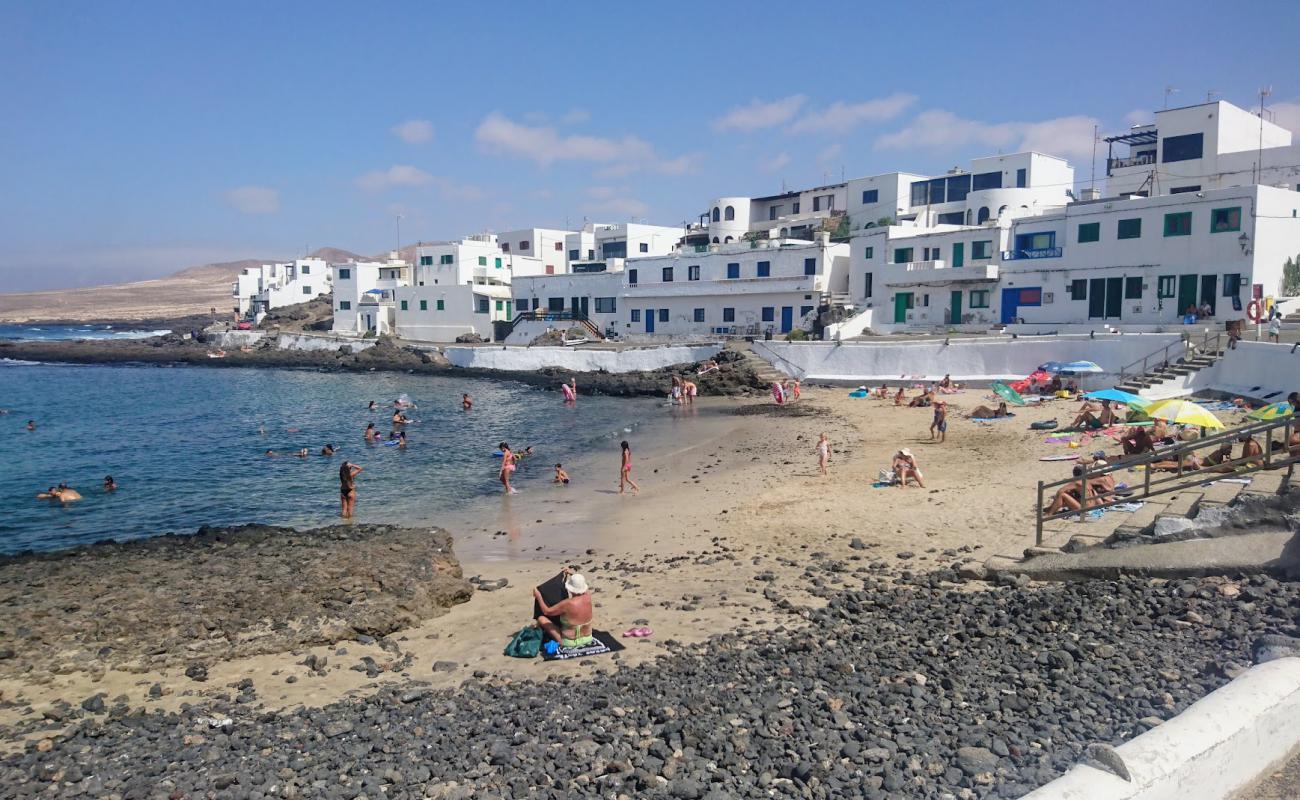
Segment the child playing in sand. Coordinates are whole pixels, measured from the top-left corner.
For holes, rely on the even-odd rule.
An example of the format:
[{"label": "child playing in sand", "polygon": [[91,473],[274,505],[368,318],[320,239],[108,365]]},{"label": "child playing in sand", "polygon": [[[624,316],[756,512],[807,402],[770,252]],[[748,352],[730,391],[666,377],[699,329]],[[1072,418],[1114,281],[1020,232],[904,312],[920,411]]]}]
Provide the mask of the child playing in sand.
[{"label": "child playing in sand", "polygon": [[570,479],[560,463],[556,463],[554,467],[555,471],[554,483],[559,483],[567,485],[570,481]]},{"label": "child playing in sand", "polygon": [[831,453],[831,447],[826,433],[821,433],[816,449],[818,454],[820,474],[826,477],[828,463]]}]

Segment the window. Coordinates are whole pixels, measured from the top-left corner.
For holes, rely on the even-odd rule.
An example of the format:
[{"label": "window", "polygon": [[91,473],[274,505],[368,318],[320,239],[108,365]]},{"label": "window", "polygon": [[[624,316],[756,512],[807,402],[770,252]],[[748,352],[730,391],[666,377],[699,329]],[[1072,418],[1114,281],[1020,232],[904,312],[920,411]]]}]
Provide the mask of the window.
[{"label": "window", "polygon": [[638,323],[641,321],[641,311],[638,309],[633,309],[631,312],[631,322]]},{"label": "window", "polygon": [[688,281],[696,281],[700,280],[700,265],[690,265],[688,268]]},{"label": "window", "polygon": [[495,310],[499,312],[503,310],[503,300],[495,300]]},{"label": "window", "polygon": [[[705,322],[705,308],[695,308],[693,311],[693,321],[697,323],[701,323]],[[730,212],[730,207],[728,209]]]},{"label": "window", "polygon": [[305,275],[310,273],[310,265],[305,264],[301,266],[301,274]]},{"label": "window", "polygon": [[769,209],[769,221],[773,221],[777,219],[779,215],[781,206],[770,206]]},{"label": "window", "polygon": [[991,240],[972,241],[972,259],[978,260],[991,258]]},{"label": "window", "polygon": [[350,280],[350,268],[339,268],[337,271],[338,279],[343,280]]},{"label": "window", "polygon": [[516,312],[525,312],[529,310],[528,299],[517,299],[516,302]]},{"label": "window", "polygon": [[800,213],[801,202],[795,200],[792,205],[792,214],[796,215]]},{"label": "window", "polygon": [[488,313],[489,309],[488,297],[476,297],[476,313]]},{"label": "window", "polygon": [[1019,168],[1016,172],[1016,188],[1025,188],[1027,185],[1027,169],[1023,168]]},{"label": "window", "polygon": [[965,214],[961,211],[938,214],[937,223],[939,224],[960,225],[964,223]]},{"label": "window", "polygon": [[712,216],[711,218],[713,222],[720,222],[720,210],[718,207],[714,207],[712,211]]},{"label": "window", "polygon": [[563,252],[563,243],[558,241],[554,243],[554,250]]},{"label": "window", "polygon": [[1124,285],[1124,293],[1125,299],[1141,299],[1143,291],[1143,283],[1141,277],[1126,277]]},{"label": "window", "polygon": [[989,290],[971,290],[969,294],[969,304],[970,308],[989,308]]},{"label": "window", "polygon": [[662,270],[662,282],[673,282],[674,278],[674,267],[664,267]]},{"label": "window", "polygon": [[[445,310],[445,299],[438,299],[436,302],[436,310],[441,311]],[[428,301],[422,301],[422,310],[426,305]]]},{"label": "window", "polygon": [[989,172],[985,173],[976,174],[972,176],[972,190],[976,191],[992,189],[997,189],[1002,187],[1002,172]]},{"label": "window", "polygon": [[606,259],[615,258],[627,258],[627,241],[608,241],[601,244],[602,257]]},{"label": "window", "polygon": [[400,303],[400,310],[405,311],[409,310],[408,305],[408,301],[403,299]]},{"label": "window", "polygon": [[545,265],[545,274],[550,275],[555,274],[555,269],[553,265]]},{"label": "window", "polygon": [[814,212],[825,210],[833,210],[834,206],[834,195],[821,195],[819,196],[814,196]]},{"label": "window", "polygon": [[595,297],[595,313],[616,313],[616,297]]},{"label": "window", "polygon": [[1122,219],[1118,221],[1117,232],[1117,238],[1121,240],[1141,238],[1141,218],[1132,218],[1130,219]]},{"label": "window", "polygon": [[864,257],[869,260],[874,257],[874,247],[869,246],[865,248],[865,252]]},{"label": "window", "polygon": [[912,262],[913,248],[896,248],[894,251],[894,264],[900,264]]},{"label": "window", "polygon": [[945,182],[946,194],[946,198],[948,202],[955,202],[964,201],[971,190],[972,182],[972,176],[968,174],[947,177]]},{"label": "window", "polygon": [[1223,297],[1235,297],[1240,295],[1242,282],[1240,274],[1225,274],[1223,277]]},{"label": "window", "polygon": [[1203,153],[1203,133],[1197,133],[1163,138],[1162,145],[1162,162],[1166,163],[1197,159],[1201,158]]},{"label": "window", "polygon": [[547,299],[548,312],[563,312],[565,308],[564,299],[563,297],[551,297]]},{"label": "window", "polygon": [[722,310],[722,318],[724,322],[735,322],[735,308],[728,308],[724,307]]},{"label": "window", "polygon": [[770,322],[774,321],[774,307],[762,307],[761,312],[761,318],[763,322]]},{"label": "window", "polygon": [[1211,211],[1211,232],[1224,232],[1240,230],[1241,216],[1240,206],[1231,208],[1215,209]]},{"label": "window", "polygon": [[814,256],[813,258],[804,258],[804,275],[809,276],[816,274],[817,264],[817,260]]},{"label": "window", "polygon": [[984,224],[990,217],[990,209],[986,206],[984,206],[979,209],[976,220],[977,224]]},{"label": "window", "polygon": [[864,298],[868,298],[872,297],[873,287],[873,274],[869,272],[865,274],[864,289]]},{"label": "window", "polygon": [[1159,276],[1157,284],[1157,295],[1159,299],[1171,298],[1175,296],[1176,288],[1176,276]]},{"label": "window", "polygon": [[451,254],[445,254],[440,256],[439,264],[444,265],[449,265],[453,263],[454,256]]},{"label": "window", "polygon": [[639,252],[644,253],[648,253],[649,248],[648,243],[639,243]]},{"label": "window", "polygon": [[351,310],[351,301],[340,301],[339,306],[339,310]]},{"label": "window", "polygon": [[638,273],[637,269],[627,269],[628,281],[628,285],[636,285],[638,281]]},{"label": "window", "polygon": [[770,261],[758,261],[756,264],[756,273],[757,277],[770,277]]},{"label": "window", "polygon": [[736,262],[727,263],[726,270],[726,277],[729,279],[739,279],[740,275],[740,264]]},{"label": "window", "polygon": [[487,266],[487,256],[479,256],[477,260],[479,266]]},{"label": "window", "polygon": [[1077,243],[1085,243],[1098,242],[1100,238],[1100,223],[1097,222],[1079,224],[1077,231]]},{"label": "window", "polygon": [[588,249],[587,254],[587,260],[594,260],[594,249]]},{"label": "window", "polygon": [[862,204],[873,204],[878,202],[878,190],[874,189],[869,190],[864,190],[862,193]]},{"label": "window", "polygon": [[525,251],[530,249],[530,241],[520,241],[518,246],[520,251]]},{"label": "window", "polygon": [[[730,206],[726,206],[724,214],[724,219],[727,221],[733,221],[735,218],[735,212],[734,207]],[[701,319],[696,321],[702,321]]]},{"label": "window", "polygon": [[1186,236],[1191,234],[1192,222],[1192,212],[1178,212],[1176,213],[1167,213],[1164,217],[1164,237],[1179,236]]},{"label": "window", "polygon": [[1200,185],[1189,185],[1191,186],[1174,187],[1169,189],[1169,194],[1173,194],[1194,192],[1198,192],[1202,189]]},{"label": "window", "polygon": [[305,295],[310,295],[312,294],[311,287],[309,286],[304,286],[303,288],[303,292],[301,292]]},{"label": "window", "polygon": [[568,251],[568,257],[570,261],[577,261],[580,257],[580,250],[574,249]]},{"label": "window", "polygon": [[1085,279],[1075,279],[1070,282],[1069,289],[1069,293],[1072,300],[1081,301],[1087,299],[1087,291],[1088,281]]},{"label": "window", "polygon": [[658,314],[659,318],[659,322],[664,323],[668,323],[670,319],[670,313],[668,309],[659,309]]},{"label": "window", "polygon": [[421,255],[419,258],[419,266],[430,266],[433,264],[433,260],[432,256]]}]

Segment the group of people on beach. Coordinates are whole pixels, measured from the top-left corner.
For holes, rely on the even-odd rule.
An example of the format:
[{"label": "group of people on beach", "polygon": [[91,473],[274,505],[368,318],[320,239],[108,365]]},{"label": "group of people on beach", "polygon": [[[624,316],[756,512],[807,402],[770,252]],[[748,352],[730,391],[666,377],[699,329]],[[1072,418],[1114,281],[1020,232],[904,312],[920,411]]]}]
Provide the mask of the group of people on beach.
[{"label": "group of people on beach", "polygon": [[798,400],[801,396],[801,384],[799,379],[780,379],[772,382],[771,391],[774,401],[778,405],[784,405]]}]

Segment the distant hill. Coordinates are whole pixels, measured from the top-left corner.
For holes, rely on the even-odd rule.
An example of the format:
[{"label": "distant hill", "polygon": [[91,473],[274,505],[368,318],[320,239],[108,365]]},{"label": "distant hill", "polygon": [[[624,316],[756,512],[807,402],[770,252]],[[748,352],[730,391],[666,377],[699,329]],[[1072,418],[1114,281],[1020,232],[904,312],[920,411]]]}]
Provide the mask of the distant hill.
[{"label": "distant hill", "polygon": [[[245,268],[289,259],[250,259],[188,267],[165,277],[151,280],[100,286],[13,294],[0,294],[0,323],[54,321],[167,319],[209,313],[214,307],[222,317],[230,314],[233,307],[231,288],[236,276]],[[341,248],[321,247],[309,255],[331,262],[387,260],[389,252],[367,257]],[[401,255],[411,263],[415,257],[415,245],[402,248]]]}]

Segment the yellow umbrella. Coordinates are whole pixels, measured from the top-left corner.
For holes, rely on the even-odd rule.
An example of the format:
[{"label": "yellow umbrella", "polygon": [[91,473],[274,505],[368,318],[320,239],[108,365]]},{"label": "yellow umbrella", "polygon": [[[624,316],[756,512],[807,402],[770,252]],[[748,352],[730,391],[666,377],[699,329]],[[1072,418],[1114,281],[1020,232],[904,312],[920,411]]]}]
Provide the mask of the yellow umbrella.
[{"label": "yellow umbrella", "polygon": [[1153,419],[1157,418],[1180,424],[1184,424],[1208,428],[1224,428],[1223,423],[1210,412],[1196,403],[1180,399],[1169,399],[1150,406],[1143,411]]}]

